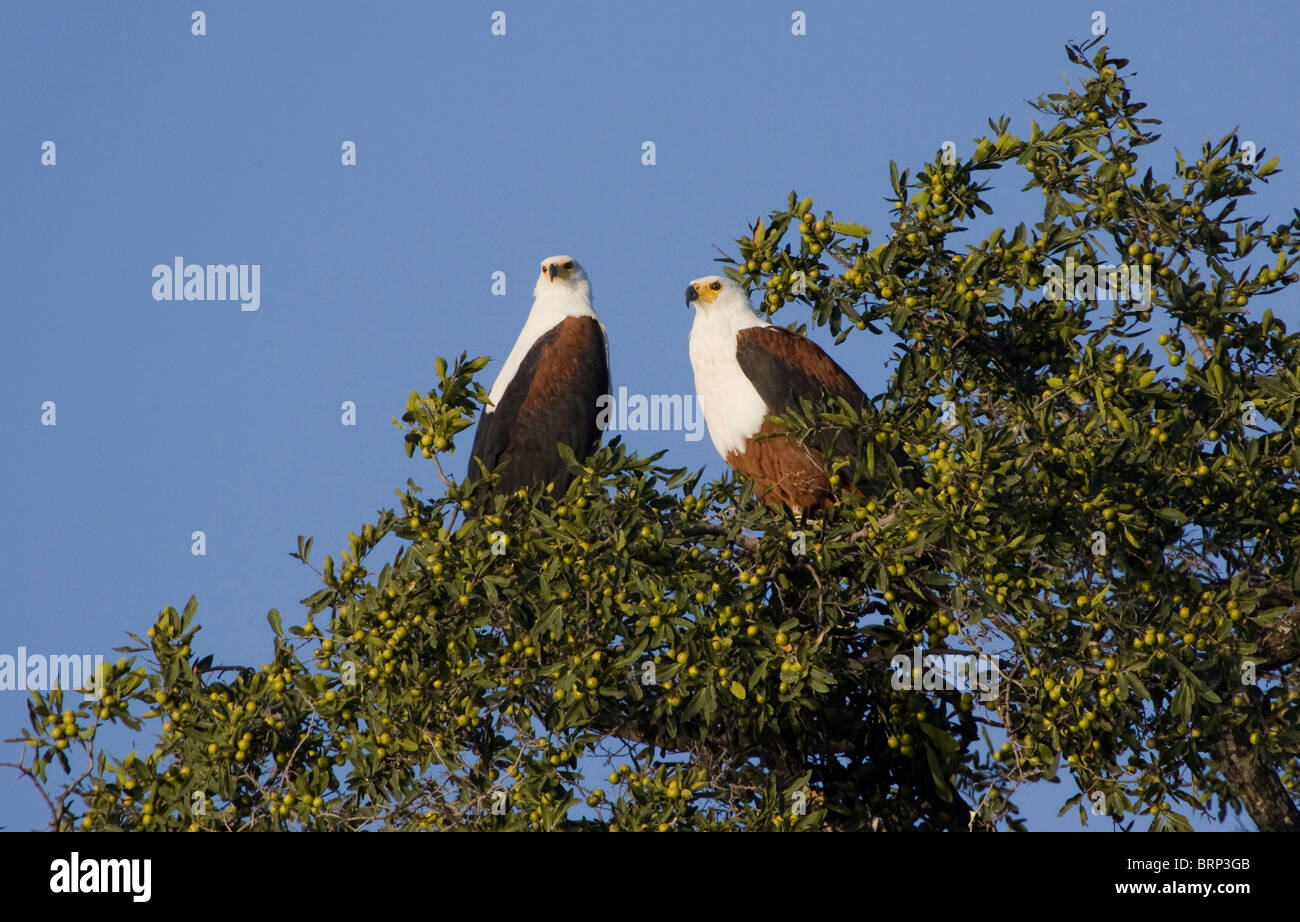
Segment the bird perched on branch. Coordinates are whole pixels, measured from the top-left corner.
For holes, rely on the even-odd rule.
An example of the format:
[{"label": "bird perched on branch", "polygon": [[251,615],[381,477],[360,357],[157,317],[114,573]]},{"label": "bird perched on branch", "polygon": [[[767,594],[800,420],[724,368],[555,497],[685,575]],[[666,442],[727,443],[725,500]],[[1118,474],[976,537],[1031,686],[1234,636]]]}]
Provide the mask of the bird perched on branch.
[{"label": "bird perched on branch", "polygon": [[467,482],[480,477],[480,466],[488,471],[499,469],[500,477],[494,492],[507,493],[539,483],[552,483],[559,492],[565,490],[572,478],[556,446],[566,444],[580,460],[599,443],[598,399],[610,390],[608,350],[605,328],[592,309],[590,283],[582,267],[571,256],[557,255],[542,261],[530,315],[490,390],[490,403],[481,414],[472,449]]},{"label": "bird perched on branch", "polygon": [[[824,453],[832,445],[814,446],[784,434],[784,426],[767,418],[790,410],[797,398],[822,402],[839,396],[859,411],[869,402],[854,380],[813,341],[762,320],[751,308],[743,290],[731,280],[715,275],[692,280],[686,291],[687,304],[696,310],[688,347],[700,404],[713,444],[731,468],[755,481],[757,496],[767,504],[788,506],[797,511],[828,504],[834,496]],[[842,455],[851,452],[851,440],[844,434],[833,445]]]}]

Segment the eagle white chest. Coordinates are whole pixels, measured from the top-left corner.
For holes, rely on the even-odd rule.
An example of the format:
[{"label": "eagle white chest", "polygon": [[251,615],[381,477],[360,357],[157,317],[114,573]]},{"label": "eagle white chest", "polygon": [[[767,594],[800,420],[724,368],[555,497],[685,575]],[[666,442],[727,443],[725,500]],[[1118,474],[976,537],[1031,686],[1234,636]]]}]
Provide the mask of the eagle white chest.
[{"label": "eagle white chest", "polygon": [[743,450],[746,441],[760,429],[770,410],[742,369],[737,358],[737,335],[745,328],[771,326],[749,312],[697,310],[689,340],[689,351],[699,403],[715,448],[725,459],[730,452]]},{"label": "eagle white chest", "polygon": [[[532,308],[523,328],[494,381],[489,393],[492,404],[485,409],[485,413],[492,413],[514,379],[526,357],[536,342],[556,326],[569,317],[589,317],[597,320],[603,333],[606,329],[596,316],[589,299],[567,293],[547,294],[536,296]],[[606,367],[608,367],[608,345],[606,340]]]}]

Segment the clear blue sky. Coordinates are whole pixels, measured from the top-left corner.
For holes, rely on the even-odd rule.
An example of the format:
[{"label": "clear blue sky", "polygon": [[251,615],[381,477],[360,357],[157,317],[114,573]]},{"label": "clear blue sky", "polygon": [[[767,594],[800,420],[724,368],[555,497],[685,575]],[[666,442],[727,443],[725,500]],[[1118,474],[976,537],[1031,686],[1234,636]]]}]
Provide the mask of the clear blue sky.
[{"label": "clear blue sky", "polygon": [[[1234,128],[1283,159],[1283,171],[1248,207],[1282,220],[1300,200],[1294,40],[1300,12],[1292,2],[1139,4],[768,2],[616,4],[494,1],[482,4],[227,2],[4,2],[0,9],[0,573],[5,589],[0,652],[108,652],[167,605],[200,598],[201,647],[222,662],[263,662],[269,653],[266,609],[277,606],[295,623],[316,577],[287,556],[299,533],[317,536],[317,557],[336,550],[410,477],[433,487],[431,464],[406,458],[392,424],[410,390],[431,388],[435,355],[505,355],[526,315],[538,260],[562,252],[583,261],[611,341],[613,382],[640,393],[691,393],[685,282],[714,270],[712,243],[728,249],[747,221],[783,203],[792,187],[846,219],[887,232],[888,160],[915,167],[950,138],[963,150],[1000,113],[1027,132],[1030,99],[1062,87],[1064,41],[1088,39],[1091,10],[1106,9],[1112,49],[1134,61],[1133,89],[1166,124],[1143,162],[1169,174],[1173,146],[1188,152]],[[180,255],[188,262],[261,265],[261,309],[243,313],[234,302],[153,301],[151,269]],[[884,389],[890,339],[853,339],[834,355],[872,394]],[[625,439],[643,454],[666,447],[670,463],[722,470],[710,442],[646,431]],[[33,790],[0,773],[0,825],[23,829],[43,822]],[[1077,828],[1076,817],[1054,818],[1066,786],[1040,786],[1023,799],[1032,828]],[[0,692],[0,737],[26,720],[23,692]],[[995,202],[1014,202],[1025,174],[1007,171]],[[807,12],[807,36],[791,36],[791,9]],[[507,36],[490,35],[491,11],[505,8]],[[507,272],[508,296],[490,295],[492,271]],[[340,403],[357,403],[358,426],[340,425]],[[39,424],[43,401],[57,402],[57,427]],[[207,556],[190,555],[190,533],[206,531]],[[207,36],[191,35],[191,10],[205,11]],[[357,166],[340,165],[340,144],[357,143]],[[41,144],[57,143],[57,166],[41,166]],[[656,142],[657,165],[641,165],[642,141]],[[1295,306],[1271,305],[1294,327]],[[464,472],[469,436],[452,467]],[[995,215],[986,228],[1027,214]]]}]

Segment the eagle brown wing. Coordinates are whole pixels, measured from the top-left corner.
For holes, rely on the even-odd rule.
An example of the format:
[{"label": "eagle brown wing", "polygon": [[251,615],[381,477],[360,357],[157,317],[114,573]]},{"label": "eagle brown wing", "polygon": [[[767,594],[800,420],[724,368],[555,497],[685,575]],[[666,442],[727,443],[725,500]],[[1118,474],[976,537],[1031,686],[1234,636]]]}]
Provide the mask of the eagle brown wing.
[{"label": "eagle brown wing", "polygon": [[[770,326],[742,330],[737,338],[737,359],[742,369],[767,405],[771,415],[780,415],[792,407],[796,398],[822,404],[831,398],[844,398],[859,412],[869,401],[856,383],[830,356],[811,340],[782,328]],[[839,455],[851,455],[855,444],[845,433],[832,440],[819,445],[823,450],[832,446]]]},{"label": "eagle brown wing", "polygon": [[773,414],[779,414],[793,406],[795,396],[810,401],[824,400],[828,397],[843,397],[859,409],[866,403],[866,396],[849,375],[818,345],[807,338],[775,326],[743,329],[737,336],[737,358],[741,367]]},{"label": "eagle brown wing", "polygon": [[479,477],[479,460],[490,471],[504,464],[496,491],[504,494],[541,482],[554,482],[558,491],[566,489],[571,477],[556,445],[567,444],[579,460],[587,456],[599,441],[598,398],[609,393],[610,384],[604,333],[598,321],[589,317],[568,317],[534,342],[492,413],[481,414],[472,449],[467,482]]}]

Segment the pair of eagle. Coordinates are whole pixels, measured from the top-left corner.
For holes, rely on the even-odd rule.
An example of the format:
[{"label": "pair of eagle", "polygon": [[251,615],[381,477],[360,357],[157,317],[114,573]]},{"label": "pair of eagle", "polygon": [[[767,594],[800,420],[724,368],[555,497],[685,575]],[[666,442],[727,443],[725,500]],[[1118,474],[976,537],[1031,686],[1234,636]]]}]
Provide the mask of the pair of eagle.
[{"label": "pair of eagle", "polygon": [[[785,505],[797,511],[829,503],[833,492],[822,450],[784,435],[773,417],[792,407],[796,397],[809,400],[843,397],[859,410],[867,401],[858,385],[814,342],[765,321],[755,314],[741,288],[727,278],[708,276],[692,281],[686,291],[687,305],[696,308],[689,346],[699,403],[714,446],[732,469],[754,480],[758,497],[771,505]],[[581,459],[599,443],[598,398],[611,392],[606,331],[592,309],[590,284],[582,267],[572,257],[560,255],[543,260],[528,319],[490,390],[490,402],[478,423],[467,480],[501,467],[496,491],[505,494],[536,483],[554,483],[559,490],[567,487],[571,476],[556,449],[563,442]]]}]

